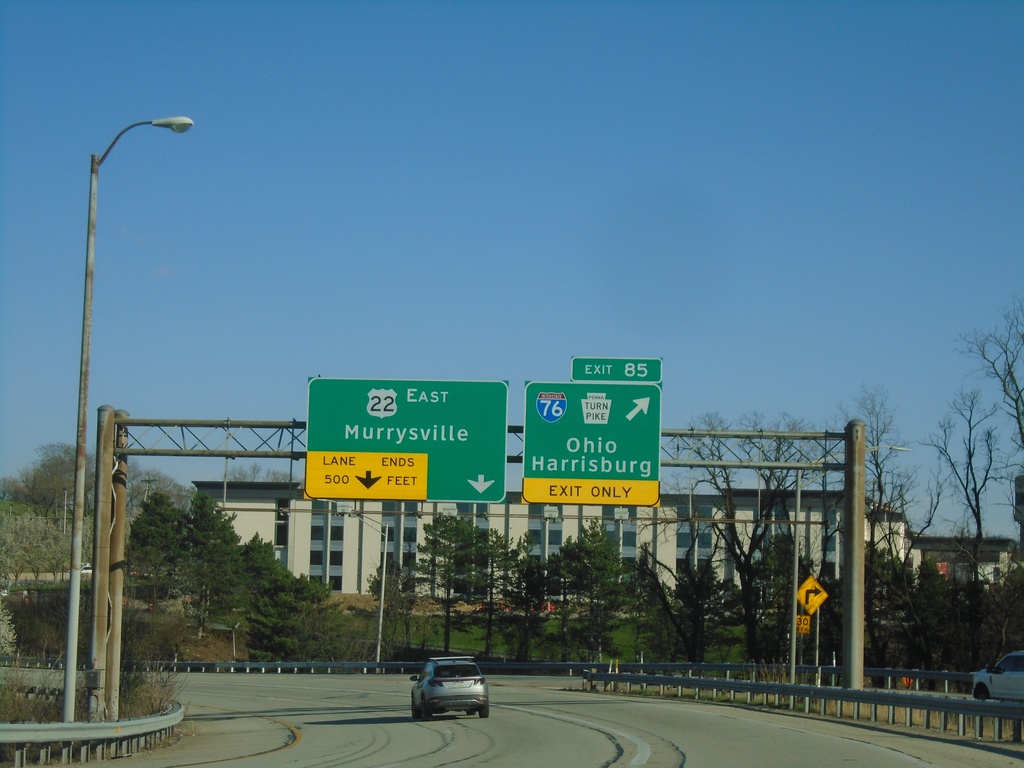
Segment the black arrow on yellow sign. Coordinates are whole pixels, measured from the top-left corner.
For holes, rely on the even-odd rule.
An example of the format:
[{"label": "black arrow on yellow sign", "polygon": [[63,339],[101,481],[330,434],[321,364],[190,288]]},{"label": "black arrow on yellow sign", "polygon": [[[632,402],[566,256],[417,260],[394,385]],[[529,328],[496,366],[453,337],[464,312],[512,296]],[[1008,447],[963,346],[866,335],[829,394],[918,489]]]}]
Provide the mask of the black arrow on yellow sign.
[{"label": "black arrow on yellow sign", "polygon": [[356,479],[368,489],[381,479],[381,476],[373,477],[368,469],[364,476],[357,476]]}]

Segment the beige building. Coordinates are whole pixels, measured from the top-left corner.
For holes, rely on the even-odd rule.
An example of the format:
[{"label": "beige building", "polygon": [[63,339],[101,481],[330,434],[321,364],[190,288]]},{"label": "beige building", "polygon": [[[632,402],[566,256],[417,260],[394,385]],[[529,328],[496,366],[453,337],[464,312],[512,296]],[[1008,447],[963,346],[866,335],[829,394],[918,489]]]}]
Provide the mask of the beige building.
[{"label": "beige building", "polygon": [[[666,495],[658,507],[611,507],[576,505],[534,505],[522,503],[518,492],[509,492],[505,503],[477,504],[468,503],[306,500],[299,483],[195,481],[197,490],[219,500],[223,509],[234,516],[235,527],[243,543],[254,536],[273,544],[276,556],[292,573],[330,584],[335,593],[365,593],[380,564],[385,528],[387,556],[414,568],[423,529],[437,515],[455,514],[471,518],[480,529],[495,530],[513,542],[527,537],[532,545],[532,554],[542,560],[558,551],[563,541],[577,537],[594,519],[602,521],[610,538],[618,543],[624,560],[632,560],[645,543],[658,561],[678,568],[686,558],[715,560],[724,579],[734,578],[734,569],[711,521],[723,518],[717,497],[700,494]],[[842,502],[838,493],[802,492],[798,528],[800,557],[812,557],[822,576],[837,575],[841,550],[835,508]],[[736,494],[738,528],[748,527],[760,500],[755,490]],[[781,508],[774,516],[780,531],[791,526]]]},{"label": "beige building", "polygon": [[[935,563],[940,574],[952,581],[965,582],[969,580],[973,571],[969,549],[970,542],[956,537],[928,536],[919,536],[914,544],[912,562],[915,570],[925,558]],[[982,578],[989,583],[998,583],[1009,570],[1016,557],[1017,551],[1017,542],[1011,537],[988,537],[982,543],[978,558]]]}]

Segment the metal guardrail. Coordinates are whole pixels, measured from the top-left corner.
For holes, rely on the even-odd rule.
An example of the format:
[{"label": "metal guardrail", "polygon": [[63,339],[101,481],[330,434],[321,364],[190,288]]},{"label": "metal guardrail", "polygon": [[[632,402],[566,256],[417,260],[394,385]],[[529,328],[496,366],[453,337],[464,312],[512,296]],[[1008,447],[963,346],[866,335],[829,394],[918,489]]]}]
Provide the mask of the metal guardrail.
[{"label": "metal guardrail", "polygon": [[[419,660],[398,662],[187,662],[142,662],[138,664],[146,669],[181,673],[280,674],[407,674],[418,672],[425,662]],[[520,662],[478,661],[478,665],[485,673],[494,674],[527,675],[582,675],[586,671],[595,669],[594,663]]]},{"label": "metal guardrail", "polygon": [[106,723],[79,722],[65,723],[4,723],[0,733],[0,743],[13,745],[14,768],[21,768],[28,765],[30,752],[38,753],[32,763],[49,764],[59,753],[59,763],[66,764],[74,761],[83,762],[99,759],[129,756],[142,748],[151,748],[171,735],[184,717],[184,707],[179,702],[166,712],[156,716]]},{"label": "metal guardrail", "polygon": [[[385,662],[186,662],[182,661],[164,662],[140,662],[146,668],[188,673],[299,674],[364,674],[368,673],[401,674],[418,671],[422,666],[423,661]],[[777,678],[777,668],[773,666],[744,664],[672,663],[659,664],[639,663],[615,664],[619,672],[681,674],[700,677],[714,675],[755,681],[766,675]],[[880,681],[883,688],[941,689],[947,693],[957,685],[968,686],[972,678],[971,673],[913,669],[869,668],[864,670],[866,678]],[[482,670],[491,674],[524,674],[581,675],[607,665],[590,662],[509,662],[492,661],[477,661]],[[805,679],[828,680],[834,685],[842,676],[842,668],[834,666],[804,666],[796,667],[798,676]]]},{"label": "metal guardrail", "polygon": [[[684,691],[693,691],[694,699],[700,699],[702,692],[708,692],[715,698],[725,692],[733,702],[737,693],[746,693],[746,704],[768,706],[795,710],[801,699],[804,714],[814,712],[823,717],[832,714],[838,718],[862,719],[862,709],[867,706],[869,721],[878,722],[880,709],[884,709],[887,724],[896,724],[896,712],[902,709],[904,726],[909,728],[920,724],[925,729],[932,729],[937,715],[939,729],[944,731],[955,721],[958,736],[967,735],[969,720],[973,726],[973,733],[978,739],[986,737],[985,723],[991,723],[991,739],[1003,740],[1006,724],[1010,724],[1010,739],[1021,743],[1024,718],[1024,704],[1018,702],[980,701],[969,698],[880,690],[855,690],[835,687],[670,675],[588,672],[585,677],[586,684],[593,689],[600,683],[617,691],[622,685],[629,694],[633,686],[639,686],[643,691],[655,686],[663,697],[671,687],[680,698]],[[921,713],[920,723],[914,713]]]}]

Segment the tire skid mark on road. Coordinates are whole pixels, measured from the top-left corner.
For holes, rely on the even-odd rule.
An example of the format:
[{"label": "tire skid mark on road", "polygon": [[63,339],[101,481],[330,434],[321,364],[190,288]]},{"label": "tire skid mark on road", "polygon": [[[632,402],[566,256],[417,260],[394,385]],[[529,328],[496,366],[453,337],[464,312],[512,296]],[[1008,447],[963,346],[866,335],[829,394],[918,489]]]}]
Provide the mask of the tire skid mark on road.
[{"label": "tire skid mark on road", "polygon": [[[438,768],[442,766],[453,766],[468,762],[471,765],[477,765],[484,755],[488,754],[495,745],[494,739],[485,731],[470,729],[467,725],[456,720],[441,720],[440,723],[446,726],[443,732],[444,742],[444,746],[432,753],[439,756],[443,753],[450,753],[454,751],[458,735],[453,726],[457,726],[464,733],[472,733],[474,737],[482,740],[483,749],[478,749],[472,754],[457,759],[435,764]],[[393,764],[387,768],[397,768],[405,763],[421,760],[428,753],[424,753]],[[439,724],[437,720],[418,723],[422,728],[430,728],[430,723]],[[477,718],[473,718],[474,723]]]},{"label": "tire skid mark on road", "polygon": [[[472,729],[456,720],[436,720],[416,724],[423,729],[431,731],[438,739],[435,746],[403,759],[390,761],[375,768],[398,768],[409,763],[420,764],[426,759],[436,768],[466,763],[477,765],[483,756],[493,748],[495,743],[492,737],[484,732]],[[390,741],[388,736],[384,742],[372,750],[366,749],[346,754],[335,754],[322,763],[308,763],[303,768],[318,768],[330,766],[342,766],[363,761],[369,756],[385,749]],[[455,759],[445,759],[456,749],[459,738],[459,731],[466,733],[472,730],[474,737],[483,739],[482,748],[469,755],[462,756]],[[430,726],[442,725],[443,730]]]},{"label": "tire skid mark on road", "polygon": [[[278,753],[293,748],[302,741],[302,735],[299,729],[287,721],[276,717],[256,713],[202,705],[198,705],[205,709],[235,715],[246,718],[257,717],[270,721],[285,728],[290,733],[290,740],[286,743],[277,747],[247,754],[225,758],[204,760],[200,762],[176,764],[173,768],[191,768],[199,766],[228,763],[241,760]],[[198,716],[186,716],[185,721],[198,720]]]},{"label": "tire skid mark on road", "polygon": [[[540,715],[546,718],[555,719],[601,732],[621,741],[627,741],[634,746],[636,753],[629,764],[635,766],[645,765],[649,762],[652,752],[649,742],[633,734],[614,727],[597,722],[593,720],[588,720],[577,717],[553,712],[546,710],[541,714],[533,708],[513,705],[502,705],[502,709],[509,709],[533,715]],[[684,757],[680,764],[686,761]]]},{"label": "tire skid mark on road", "polygon": [[[303,759],[303,768],[330,768],[368,759],[386,750],[391,745],[391,739],[386,730],[378,725],[364,726],[370,733],[368,741],[363,745],[354,750],[343,755],[334,754],[321,759]],[[381,768],[386,768],[382,764]]]}]

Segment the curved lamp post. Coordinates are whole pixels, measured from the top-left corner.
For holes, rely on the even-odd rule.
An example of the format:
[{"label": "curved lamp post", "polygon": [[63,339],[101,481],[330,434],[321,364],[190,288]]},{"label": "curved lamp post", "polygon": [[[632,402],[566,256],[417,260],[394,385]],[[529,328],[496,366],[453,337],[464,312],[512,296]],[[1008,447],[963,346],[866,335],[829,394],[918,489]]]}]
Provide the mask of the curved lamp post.
[{"label": "curved lamp post", "polygon": [[189,117],[178,116],[138,122],[129,125],[118,133],[102,155],[92,155],[91,159],[82,332],[74,495],[71,564],[69,583],[68,618],[65,658],[65,676],[63,710],[63,722],[73,722],[75,718],[75,698],[82,555],[82,534],[85,505],[85,492],[87,413],[89,361],[92,315],[92,299],[97,191],[99,168],[120,138],[129,130],[144,125],[167,128],[176,133],[183,133],[195,125]]}]

